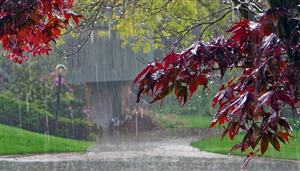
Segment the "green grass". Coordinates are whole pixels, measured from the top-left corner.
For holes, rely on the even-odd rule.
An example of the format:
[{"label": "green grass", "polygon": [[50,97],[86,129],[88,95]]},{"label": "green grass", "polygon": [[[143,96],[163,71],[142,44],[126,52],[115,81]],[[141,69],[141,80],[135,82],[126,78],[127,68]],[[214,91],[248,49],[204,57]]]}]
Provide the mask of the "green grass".
[{"label": "green grass", "polygon": [[157,113],[154,118],[158,125],[165,128],[208,128],[208,127],[210,123],[211,119],[209,116],[197,115],[187,114],[183,115],[175,114],[165,114]]},{"label": "green grass", "polygon": [[[221,137],[212,137],[205,140],[200,141],[196,141],[191,144],[192,146],[201,150],[202,151],[212,152],[215,153],[228,154],[228,153],[232,146],[236,144],[242,140],[243,136],[244,135],[238,135],[233,141],[228,138],[228,136],[226,137],[221,141]],[[281,147],[280,152],[276,151],[270,143],[267,151],[264,155],[264,157],[283,159],[296,160],[300,160],[300,131],[295,131],[293,135],[294,135],[294,137],[290,139],[290,142],[286,144],[281,143]],[[235,151],[231,152],[231,154],[236,155],[247,155],[247,153],[241,153],[239,149]]]},{"label": "green grass", "polygon": [[23,154],[46,153],[50,153],[73,152],[84,152],[91,144],[91,142],[81,141],[50,136],[42,134],[36,133],[21,129],[13,127],[0,124],[0,155],[10,155]]}]

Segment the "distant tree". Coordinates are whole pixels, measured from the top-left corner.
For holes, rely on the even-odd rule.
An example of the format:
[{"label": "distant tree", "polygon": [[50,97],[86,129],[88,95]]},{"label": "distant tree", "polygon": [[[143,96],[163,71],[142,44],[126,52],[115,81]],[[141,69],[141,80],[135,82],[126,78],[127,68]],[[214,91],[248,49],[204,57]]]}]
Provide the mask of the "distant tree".
[{"label": "distant tree", "polygon": [[202,29],[216,19],[221,17],[224,19],[217,22],[211,27],[207,28],[202,36],[202,39],[209,39],[212,35],[220,34],[229,27],[225,24],[231,19],[228,15],[223,16],[225,12],[231,11],[232,6],[217,0],[183,0],[178,1],[170,0],[155,0],[151,1],[147,0],[131,0],[127,1],[121,0],[109,0],[105,1],[99,0],[79,0],[74,5],[77,11],[85,14],[85,27],[94,27],[93,23],[97,23],[98,26],[106,27],[105,29],[97,30],[100,36],[109,36],[109,32],[112,30],[117,30],[119,35],[122,40],[123,45],[130,45],[134,51],[140,51],[149,52],[150,50],[157,49],[164,51],[168,51],[170,49],[179,49],[188,46],[190,43],[199,38],[200,34],[193,34],[201,32],[199,28]]}]

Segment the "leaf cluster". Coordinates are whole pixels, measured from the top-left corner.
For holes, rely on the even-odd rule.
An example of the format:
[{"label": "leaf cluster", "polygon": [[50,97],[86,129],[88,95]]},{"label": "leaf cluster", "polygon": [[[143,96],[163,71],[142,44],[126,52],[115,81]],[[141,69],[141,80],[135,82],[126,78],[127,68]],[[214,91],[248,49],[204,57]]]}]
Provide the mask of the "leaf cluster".
[{"label": "leaf cluster", "polygon": [[15,62],[20,64],[27,60],[29,55],[35,56],[45,54],[49,54],[52,48],[50,43],[61,36],[61,30],[69,26],[72,18],[78,25],[81,16],[74,13],[71,9],[73,5],[73,0],[64,1],[60,0],[28,0],[24,1],[20,0],[16,0],[12,1],[8,0],[0,0],[1,7],[0,10],[0,41],[4,50],[9,51],[7,57]]},{"label": "leaf cluster", "polygon": [[219,90],[213,99],[213,106],[219,106],[210,127],[214,127],[216,124],[224,125],[223,137],[227,135],[232,139],[240,132],[246,133],[242,141],[231,149],[233,150],[240,149],[244,153],[249,147],[254,150],[248,156],[259,155],[264,155],[270,143],[276,150],[280,151],[280,143],[287,143],[291,135],[291,125],[285,117],[282,111],[285,106],[289,106],[296,114],[296,104],[300,101],[298,92],[300,75],[299,50],[300,39],[299,28],[300,20],[295,15],[294,8],[271,8],[253,20],[247,19],[243,19],[236,23],[227,32],[231,35],[227,38],[219,37],[211,41],[199,41],[180,53],[171,52],[162,59],[149,64],[140,74],[138,74],[134,81],[139,87],[137,97],[137,103],[144,94],[153,97],[152,102],[162,100],[169,94],[174,93],[182,107],[186,102],[201,85],[208,90],[207,84],[210,76],[216,71],[220,71],[220,80],[224,76],[225,72],[234,68],[241,70],[241,75],[234,77],[225,83],[221,85]]}]

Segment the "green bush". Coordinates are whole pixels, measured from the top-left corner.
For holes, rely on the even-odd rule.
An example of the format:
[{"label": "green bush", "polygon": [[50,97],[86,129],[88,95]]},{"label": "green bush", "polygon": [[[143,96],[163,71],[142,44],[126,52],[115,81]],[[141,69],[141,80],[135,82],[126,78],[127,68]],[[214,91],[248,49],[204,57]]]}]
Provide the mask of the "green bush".
[{"label": "green bush", "polygon": [[92,132],[96,133],[97,131],[96,126],[86,120],[76,118],[72,119],[63,117],[59,117],[57,125],[57,131],[55,131],[56,122],[55,117],[52,113],[38,107],[38,105],[21,101],[15,98],[12,95],[4,93],[6,94],[0,94],[0,123],[1,123],[41,133],[48,133],[52,135],[70,138],[81,139],[87,139],[90,133]]},{"label": "green bush", "polygon": [[70,138],[83,139],[88,140],[90,133],[94,133],[96,134],[98,132],[96,126],[90,122],[86,120],[75,118],[76,119],[72,119],[61,117],[60,117],[58,121],[58,136],[66,137]]},{"label": "green bush", "polygon": [[97,138],[97,134],[93,133],[90,133],[88,137],[87,138],[88,141],[95,141]]}]

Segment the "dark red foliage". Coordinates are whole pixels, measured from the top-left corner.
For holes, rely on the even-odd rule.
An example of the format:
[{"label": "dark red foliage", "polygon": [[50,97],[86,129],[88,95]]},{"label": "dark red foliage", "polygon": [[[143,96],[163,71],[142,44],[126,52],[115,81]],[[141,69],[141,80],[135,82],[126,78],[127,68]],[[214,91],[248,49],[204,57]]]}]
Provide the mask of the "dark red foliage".
[{"label": "dark red foliage", "polygon": [[78,24],[79,20],[81,17],[71,11],[73,0],[0,0],[1,7],[0,10],[0,39],[3,49],[10,52],[7,57],[17,63],[21,63],[27,59],[29,54],[33,56],[49,53],[51,49],[50,42],[53,41],[61,35],[61,30],[69,25],[71,18]]},{"label": "dark red foliage", "polygon": [[[156,61],[148,65],[136,78],[134,82],[138,84],[139,88],[137,98],[137,103],[144,93],[154,98],[152,102],[161,100],[172,92],[174,92],[181,105],[184,105],[187,99],[192,96],[199,86],[203,86],[206,90],[209,76],[218,70],[222,78],[227,70],[234,68],[238,68],[241,72],[240,76],[232,79],[225,84],[221,85],[220,89],[213,99],[213,106],[219,106],[210,127],[214,127],[217,124],[225,126],[223,137],[227,135],[232,139],[241,131],[246,133],[241,143],[234,146],[231,150],[240,149],[244,152],[251,147],[255,153],[264,154],[270,143],[276,150],[280,150],[280,142],[285,143],[290,139],[291,126],[283,116],[282,110],[285,105],[290,106],[295,112],[295,104],[300,101],[297,96],[297,82],[300,74],[300,62],[290,60],[292,55],[299,53],[299,34],[293,35],[293,39],[284,39],[280,37],[277,30],[279,17],[291,18],[296,22],[300,22],[298,18],[294,18],[286,12],[270,10],[259,18],[257,21],[251,21],[244,19],[237,23],[228,31],[232,35],[227,39],[221,37],[211,42],[198,41],[189,48],[180,53],[171,52],[161,61]],[[300,31],[299,27],[294,27],[295,33]],[[248,157],[254,156],[254,153],[250,153]],[[260,148],[255,148],[259,144]]]}]

